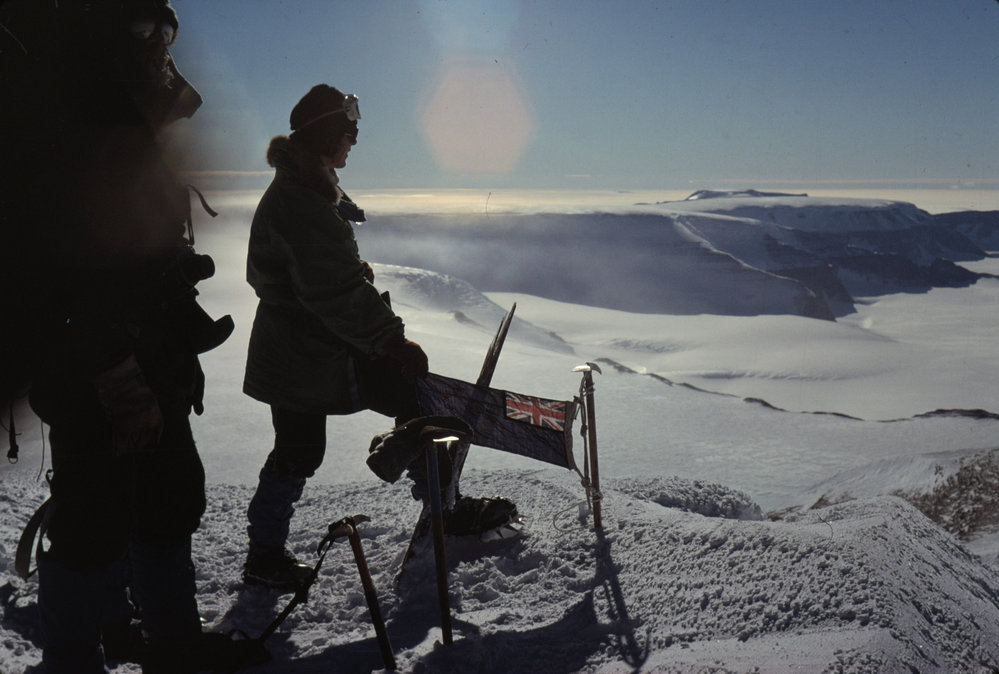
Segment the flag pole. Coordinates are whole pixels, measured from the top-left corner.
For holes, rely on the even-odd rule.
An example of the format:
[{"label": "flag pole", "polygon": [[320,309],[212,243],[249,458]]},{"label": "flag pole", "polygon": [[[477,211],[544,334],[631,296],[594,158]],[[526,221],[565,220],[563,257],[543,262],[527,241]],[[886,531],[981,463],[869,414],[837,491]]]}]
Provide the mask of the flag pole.
[{"label": "flag pole", "polygon": [[598,365],[588,361],[584,366],[579,366],[574,370],[582,372],[582,382],[581,391],[583,395],[586,415],[588,450],[587,464],[590,472],[590,482],[592,490],[594,529],[602,530],[601,494],[600,490],[597,441],[595,414],[593,371],[603,373]]}]

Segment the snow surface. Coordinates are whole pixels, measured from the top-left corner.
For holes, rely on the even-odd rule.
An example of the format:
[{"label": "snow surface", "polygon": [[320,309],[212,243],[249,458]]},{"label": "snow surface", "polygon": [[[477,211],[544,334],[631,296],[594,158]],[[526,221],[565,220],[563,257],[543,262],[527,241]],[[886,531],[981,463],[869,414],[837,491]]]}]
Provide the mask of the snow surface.
[{"label": "snow surface", "polygon": [[[852,290],[832,321],[806,317],[787,303],[788,278],[765,271],[759,229],[800,241],[803,232],[855,233],[842,222],[873,222],[880,231],[900,233],[869,244],[875,254],[908,240],[912,227],[935,227],[936,218],[905,202],[702,192],[696,200],[644,204],[610,214],[552,213],[537,221],[568,236],[539,256],[526,245],[540,240],[526,212],[448,221],[431,212],[387,217],[384,236],[377,210],[365,203],[371,222],[359,230],[362,252],[376,262],[377,286],[389,290],[411,338],[423,344],[435,372],[472,380],[502,314],[515,300],[519,308],[493,382],[498,387],[546,397],[571,398],[580,382],[572,367],[590,360],[602,368],[595,381],[604,528],[595,533],[576,474],[491,450],[472,448],[463,482],[467,494],[501,494],[516,501],[527,525],[520,537],[490,541],[448,540],[450,591],[456,638],[452,646],[441,645],[431,554],[426,550],[398,585],[393,581],[418,511],[404,484],[382,484],[362,463],[369,440],[390,423],[372,412],[329,420],[327,459],[297,507],[290,546],[309,562],[330,521],[361,512],[371,518],[360,530],[400,670],[414,672],[896,672],[988,672],[999,666],[999,537],[988,531],[963,544],[892,493],[930,489],[969,457],[994,450],[999,423],[992,413],[999,360],[995,343],[999,262],[984,254],[960,261],[961,267],[983,275],[974,282],[864,296]],[[232,313],[238,328],[228,343],[203,357],[208,380],[206,414],[194,423],[209,481],[209,507],[195,541],[200,607],[208,628],[260,634],[291,596],[241,585],[238,577],[245,549],[245,509],[271,440],[267,409],[239,393],[254,296],[242,279],[250,206],[230,204],[218,219],[199,226],[199,250],[215,257],[219,273],[199,289],[209,314]],[[297,608],[268,643],[275,660],[249,672],[365,672],[383,669],[354,561],[344,542],[328,554],[308,603]],[[16,674],[38,662],[34,580],[20,581],[11,567],[19,530],[48,492],[39,476],[46,466],[38,422],[23,408],[18,416],[22,460],[0,468],[0,600],[0,671]],[[663,292],[690,305],[682,314],[570,302],[554,277],[536,282],[533,294],[487,269],[527,261],[519,276],[563,250],[566,270],[607,267],[622,297],[647,294],[632,255],[660,233],[671,241],[686,227],[698,253]],[[977,213],[967,229],[979,246],[994,229],[993,219]],[[751,288],[762,311],[725,311],[742,303],[745,280],[769,277]],[[601,228],[613,242],[620,231],[643,231],[630,244],[602,250]],[[401,265],[396,258],[410,241],[421,254]],[[461,275],[451,266],[465,254],[478,262]],[[406,240],[388,246],[408,218]],[[421,231],[450,247],[425,246]]]}]

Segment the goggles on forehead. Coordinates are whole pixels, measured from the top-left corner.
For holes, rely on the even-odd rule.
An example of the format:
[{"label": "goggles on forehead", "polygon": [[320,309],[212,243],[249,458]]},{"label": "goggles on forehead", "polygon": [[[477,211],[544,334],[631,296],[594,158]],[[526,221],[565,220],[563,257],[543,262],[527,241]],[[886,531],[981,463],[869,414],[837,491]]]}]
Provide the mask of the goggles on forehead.
[{"label": "goggles on forehead", "polygon": [[342,109],[328,112],[320,115],[304,123],[298,128],[301,129],[329,116],[340,114],[344,114],[350,122],[355,122],[361,118],[358,105],[358,97],[354,94],[346,94]]},{"label": "goggles on forehead", "polygon": [[358,105],[358,97],[354,94],[346,94],[344,104],[343,111],[349,121],[355,122],[361,118]]},{"label": "goggles on forehead", "polygon": [[151,19],[137,19],[129,24],[129,30],[132,36],[141,41],[155,41],[167,46],[172,45],[176,38],[176,30],[172,24],[168,22],[158,21]]}]

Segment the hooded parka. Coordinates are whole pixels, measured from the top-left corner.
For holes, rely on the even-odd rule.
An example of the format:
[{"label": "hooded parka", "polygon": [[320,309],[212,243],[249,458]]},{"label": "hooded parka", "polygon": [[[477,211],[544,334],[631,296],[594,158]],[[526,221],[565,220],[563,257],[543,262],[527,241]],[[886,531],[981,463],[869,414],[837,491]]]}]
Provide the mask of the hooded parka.
[{"label": "hooded parka", "polygon": [[358,360],[383,356],[386,343],[403,337],[404,325],[366,276],[352,227],[344,212],[355,207],[336,185],[336,176],[323,165],[318,154],[292,138],[279,136],[272,140],[267,153],[268,163],[276,169],[275,177],[260,201],[252,222],[247,259],[247,280],[260,298],[250,337],[243,391],[248,395],[271,406],[292,411],[346,414],[361,410],[354,364]]}]

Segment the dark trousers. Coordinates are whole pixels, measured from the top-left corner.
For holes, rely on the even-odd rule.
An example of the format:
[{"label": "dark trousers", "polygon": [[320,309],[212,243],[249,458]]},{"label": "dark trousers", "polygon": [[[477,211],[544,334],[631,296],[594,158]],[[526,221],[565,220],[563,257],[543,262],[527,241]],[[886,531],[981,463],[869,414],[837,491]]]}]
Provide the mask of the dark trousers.
[{"label": "dark trousers", "polygon": [[264,554],[280,551],[285,545],[295,504],[301,496],[307,478],[312,476],[321,464],[325,453],[327,415],[323,413],[303,413],[272,407],[271,411],[275,437],[274,446],[260,472],[258,485],[247,511],[251,552]]},{"label": "dark trousers", "polygon": [[54,508],[48,531],[51,544],[49,552],[52,557],[76,566],[100,566],[120,558],[133,538],[157,545],[167,545],[188,538],[197,528],[205,508],[204,471],[193,438],[189,421],[185,415],[166,413],[162,439],[158,446],[150,450],[116,457],[110,447],[110,429],[101,411],[83,423],[52,426],[50,432],[53,460],[52,496]]},{"label": "dark trousers", "polygon": [[[297,412],[272,406],[271,411],[275,437],[274,446],[260,472],[258,485],[248,508],[248,531],[251,552],[265,553],[280,551],[286,543],[294,510],[294,505],[301,496],[307,479],[313,476],[322,463],[325,454],[327,414],[321,412]],[[402,376],[398,364],[386,358],[371,360],[358,358],[355,365],[362,407],[395,418],[396,426],[420,415],[414,384]]]},{"label": "dark trousers", "polygon": [[136,599],[142,609],[143,627],[152,642],[183,643],[194,639],[200,632],[194,569],[191,559],[191,537],[205,508],[204,473],[185,411],[164,409],[164,428],[161,443],[149,450],[118,457],[111,449],[111,429],[93,397],[80,397],[75,409],[54,421],[50,431],[53,459],[51,518],[47,533],[50,548],[39,557],[39,611],[42,625],[43,659],[49,672],[104,672],[100,643],[102,628],[128,623],[134,610],[128,596]]}]

